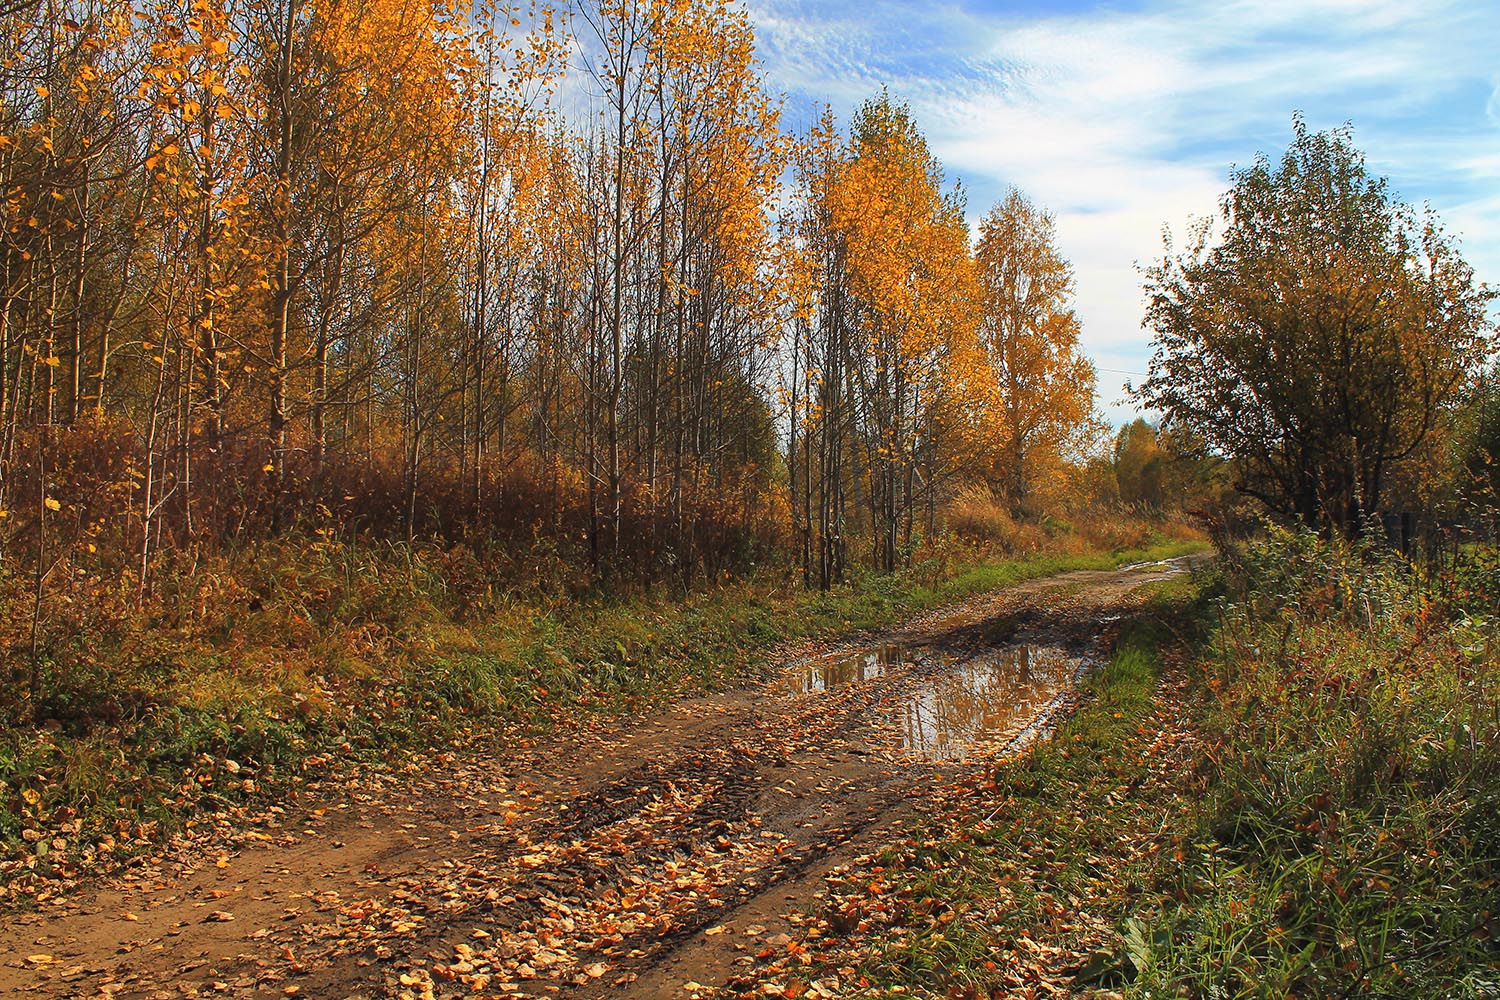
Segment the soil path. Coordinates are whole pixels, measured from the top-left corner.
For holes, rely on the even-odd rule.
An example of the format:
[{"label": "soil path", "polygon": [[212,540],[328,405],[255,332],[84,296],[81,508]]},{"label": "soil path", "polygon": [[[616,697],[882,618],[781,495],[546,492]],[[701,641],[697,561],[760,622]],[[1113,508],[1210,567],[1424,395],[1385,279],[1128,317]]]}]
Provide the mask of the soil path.
[{"label": "soil path", "polygon": [[827,869],[877,847],[922,808],[925,786],[1038,737],[1067,705],[1076,674],[1106,647],[1142,584],[1188,571],[1191,557],[1113,571],[1067,573],[978,597],[852,646],[796,649],[771,680],[746,690],[680,702],[648,716],[562,733],[534,745],[437,755],[420,774],[374,776],[338,800],[284,811],[259,828],[235,833],[154,866],[140,866],[88,894],[10,919],[0,931],[0,996],[47,997],[300,996],[336,1000],[476,996],[687,997],[701,984],[729,984],[760,950],[785,945],[789,914],[815,900]]}]

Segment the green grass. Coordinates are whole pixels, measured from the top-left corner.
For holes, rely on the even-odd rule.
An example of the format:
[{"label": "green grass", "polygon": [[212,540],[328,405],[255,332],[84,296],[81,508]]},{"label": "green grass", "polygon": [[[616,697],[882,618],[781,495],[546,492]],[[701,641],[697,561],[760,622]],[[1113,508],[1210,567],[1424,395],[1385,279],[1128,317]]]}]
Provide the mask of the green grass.
[{"label": "green grass", "polygon": [[[820,927],[841,942],[821,956],[828,969],[853,967],[858,996],[980,996],[1077,981],[1108,982],[1122,980],[1127,959],[1113,953],[1109,932],[1158,876],[1158,823],[1192,808],[1187,790],[1171,789],[1176,798],[1155,796],[1149,808],[1131,793],[1155,781],[1152,756],[1142,751],[1142,725],[1152,711],[1161,667],[1158,651],[1186,623],[1201,621],[1203,580],[1181,578],[1154,584],[1148,606],[1126,629],[1108,661],[1084,680],[1088,698],[1051,739],[957,787],[912,838],[874,858],[834,885]],[[1061,964],[1032,946],[1039,941],[1075,957]],[[870,891],[872,871],[880,891]]]},{"label": "green grass", "polygon": [[1495,549],[1477,548],[1437,571],[1413,570],[1381,552],[1274,532],[1227,561],[1215,601],[1185,591],[1202,581],[1174,581],[1087,684],[1093,697],[1049,742],[950,792],[911,839],[874,859],[838,883],[819,925],[822,968],[857,967],[860,995],[1011,995],[1033,990],[1135,997],[1500,997],[1500,609],[1495,606]]},{"label": "green grass", "polygon": [[[339,767],[388,765],[431,746],[543,729],[559,717],[639,710],[672,695],[730,687],[761,671],[771,650],[790,640],[884,628],[914,613],[979,592],[1071,569],[1106,567],[1180,554],[1202,545],[1171,541],[1150,548],[964,565],[947,574],[936,563],[888,576],[869,574],[822,594],[770,574],[689,593],[587,594],[575,600],[498,592],[471,603],[464,564],[330,546],[321,553],[263,554],[248,574],[216,576],[217,599],[206,600],[184,583],[152,621],[98,617],[62,647],[48,703],[60,728],[10,727],[0,739],[0,838],[26,866],[7,868],[12,877],[84,873],[125,852],[147,848],[174,830],[252,807]],[[22,839],[27,829],[67,841],[60,852]],[[259,612],[245,612],[249,594],[274,594]]]},{"label": "green grass", "polygon": [[[1231,998],[1299,996],[1500,996],[1500,641],[1499,609],[1470,601],[1465,562],[1453,567],[1460,586],[1406,568],[1381,552],[1327,545],[1310,538],[1277,533],[1237,561],[1241,599],[1229,607],[1196,672],[1203,730],[1209,734],[1211,790],[1169,896],[1140,914],[1156,941],[1133,992],[1140,997],[1175,992]],[[1493,566],[1493,552],[1471,554]]]}]

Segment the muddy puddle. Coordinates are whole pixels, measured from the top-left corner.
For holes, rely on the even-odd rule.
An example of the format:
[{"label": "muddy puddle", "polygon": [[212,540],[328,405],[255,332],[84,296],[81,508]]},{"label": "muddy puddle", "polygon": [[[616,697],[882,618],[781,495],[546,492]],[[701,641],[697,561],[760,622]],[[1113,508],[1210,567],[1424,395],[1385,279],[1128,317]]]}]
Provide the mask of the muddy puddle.
[{"label": "muddy puddle", "polygon": [[797,694],[805,694],[835,690],[848,684],[877,679],[886,675],[903,664],[911,661],[915,653],[914,648],[899,644],[879,646],[851,655],[819,659],[805,665],[785,682],[784,689]]},{"label": "muddy puddle", "polygon": [[1055,647],[1025,645],[1004,647],[958,658],[938,647],[889,644],[847,655],[823,658],[807,663],[783,681],[781,689],[793,694],[810,695],[887,677],[905,667],[922,666],[929,674],[887,705],[888,723],[899,736],[900,749],[924,758],[938,760],[961,758],[970,747],[1011,738],[1031,724],[1075,678],[1081,662]]},{"label": "muddy puddle", "polygon": [[926,758],[942,760],[962,757],[970,747],[1013,737],[1044,715],[1048,707],[1072,682],[1081,665],[1078,660],[1053,647],[1021,646],[994,650],[956,664],[921,684],[902,700],[897,711],[903,750]]}]

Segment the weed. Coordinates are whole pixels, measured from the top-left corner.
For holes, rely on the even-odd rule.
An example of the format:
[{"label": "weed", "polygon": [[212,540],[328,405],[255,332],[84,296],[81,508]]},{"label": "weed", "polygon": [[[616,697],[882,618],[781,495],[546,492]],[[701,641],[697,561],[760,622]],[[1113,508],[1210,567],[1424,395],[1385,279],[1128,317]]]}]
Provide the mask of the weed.
[{"label": "weed", "polygon": [[1275,532],[1234,561],[1241,599],[1228,606],[1201,667],[1205,730],[1209,732],[1214,790],[1177,880],[1174,901],[1155,918],[1163,942],[1137,986],[1140,995],[1176,992],[1233,997],[1304,995],[1459,995],[1465,978],[1500,961],[1499,845],[1491,816],[1500,791],[1500,665],[1494,658],[1495,621],[1476,619],[1451,596],[1457,592],[1376,551],[1326,543],[1309,536]]},{"label": "weed", "polygon": [[[988,781],[962,783],[932,807],[915,835],[836,881],[822,926],[839,940],[820,945],[832,969],[861,955],[858,981],[870,993],[939,996],[1109,990],[1135,997],[1486,997],[1500,980],[1500,611],[1492,601],[1494,551],[1476,549],[1432,576],[1382,551],[1273,530],[1225,561],[1220,583],[1174,580],[1158,587],[1154,615],[1132,627],[1110,661],[1086,682],[1093,698],[1047,743],[999,766]],[[1180,665],[1160,677],[1163,649]],[[952,917],[930,919],[934,906]]]},{"label": "weed", "polygon": [[[418,544],[322,542],[308,549],[279,541],[248,546],[229,561],[194,564],[164,586],[144,616],[117,602],[97,618],[73,617],[74,639],[54,647],[44,679],[44,726],[11,725],[0,739],[0,839],[11,846],[11,872],[101,870],[132,850],[144,849],[200,813],[233,811],[291,790],[328,760],[349,765],[442,744],[546,726],[559,715],[621,712],[679,692],[722,688],[754,675],[773,646],[789,639],[883,627],[916,610],[1033,576],[1136,559],[1139,552],[1040,558],[1005,564],[930,565],[893,575],[865,575],[825,593],[810,592],[771,571],[686,593],[667,590],[582,591],[572,596],[500,588],[462,551]],[[38,861],[32,847],[66,827],[67,851]],[[1180,541],[1153,554],[1176,552]]]}]

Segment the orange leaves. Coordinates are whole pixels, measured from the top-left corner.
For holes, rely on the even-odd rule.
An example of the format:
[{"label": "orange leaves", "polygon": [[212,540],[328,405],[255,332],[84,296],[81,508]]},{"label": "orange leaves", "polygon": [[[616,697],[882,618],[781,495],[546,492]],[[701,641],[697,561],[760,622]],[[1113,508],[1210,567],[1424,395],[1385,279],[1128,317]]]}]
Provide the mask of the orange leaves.
[{"label": "orange leaves", "polygon": [[849,158],[836,164],[822,191],[830,226],[845,248],[845,267],[852,291],[874,313],[867,331],[887,370],[901,369],[915,377],[952,346],[965,344],[972,329],[973,296],[968,285],[968,240],[962,219],[940,189],[942,175],[907,109],[884,96],[866,103],[853,124]]},{"label": "orange leaves", "polygon": [[1093,410],[1095,371],[1079,351],[1079,323],[1072,309],[1073,280],[1071,267],[1057,249],[1052,217],[1014,189],[982,221],[976,255],[982,306],[978,337],[982,351],[975,395],[982,403],[983,435],[995,445],[985,460],[990,481],[1013,505],[1021,502],[1044,476],[1040,473],[1088,430]]}]

